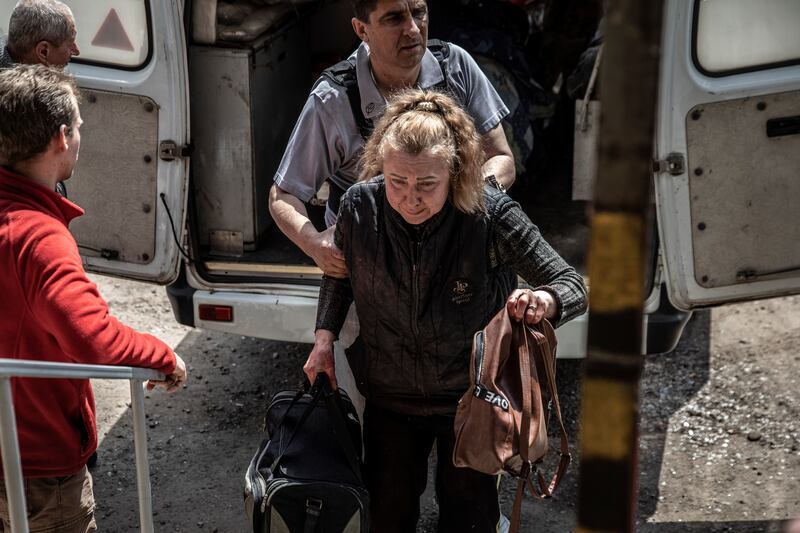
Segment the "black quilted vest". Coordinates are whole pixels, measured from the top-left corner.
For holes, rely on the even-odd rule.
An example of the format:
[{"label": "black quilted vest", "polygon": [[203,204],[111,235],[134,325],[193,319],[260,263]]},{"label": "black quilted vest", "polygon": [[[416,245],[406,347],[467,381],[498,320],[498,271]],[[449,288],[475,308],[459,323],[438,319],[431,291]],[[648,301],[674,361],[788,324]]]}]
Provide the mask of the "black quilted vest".
[{"label": "black quilted vest", "polygon": [[360,343],[348,351],[348,358],[360,390],[373,404],[398,412],[417,415],[454,414],[458,400],[468,387],[470,352],[474,333],[482,328],[501,307],[516,284],[516,277],[508,267],[492,267],[490,258],[491,214],[499,194],[485,188],[487,214],[469,215],[460,212],[448,201],[442,211],[425,223],[416,240],[412,231],[386,201],[382,177],[351,187],[345,195],[339,217],[345,254],[360,324]]}]

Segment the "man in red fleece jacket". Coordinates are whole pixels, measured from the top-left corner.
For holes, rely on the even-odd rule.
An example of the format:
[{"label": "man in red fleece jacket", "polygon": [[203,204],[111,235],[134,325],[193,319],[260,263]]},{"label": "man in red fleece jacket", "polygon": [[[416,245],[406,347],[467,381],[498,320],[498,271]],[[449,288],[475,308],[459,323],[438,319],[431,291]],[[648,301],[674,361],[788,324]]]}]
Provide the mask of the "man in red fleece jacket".
[{"label": "man in red fleece jacket", "polygon": [[[138,333],[109,315],[108,306],[84,271],[76,243],[68,229],[69,222],[84,211],[54,191],[56,182],[70,178],[79,155],[81,121],[75,80],[61,71],[38,65],[21,65],[0,73],[0,296],[0,357],[50,361],[131,366],[153,368],[168,376],[162,384],[170,391],[179,389],[186,379],[185,363],[167,345],[150,335]],[[92,481],[85,464],[97,446],[94,397],[89,380],[15,378],[12,386],[31,531],[85,532],[95,530]],[[0,520],[8,532],[9,526],[4,484],[0,483]]]}]

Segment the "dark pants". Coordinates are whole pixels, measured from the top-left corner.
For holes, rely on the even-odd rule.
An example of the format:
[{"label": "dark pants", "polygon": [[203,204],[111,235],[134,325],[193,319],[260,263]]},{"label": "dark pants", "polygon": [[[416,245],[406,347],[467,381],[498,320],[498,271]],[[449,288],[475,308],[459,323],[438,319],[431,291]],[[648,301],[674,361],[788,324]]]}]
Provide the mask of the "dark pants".
[{"label": "dark pants", "polygon": [[458,468],[453,465],[452,458],[454,443],[453,416],[407,416],[371,407],[368,400],[364,415],[365,462],[371,505],[371,530],[375,533],[415,533],[420,510],[419,499],[426,487],[428,458],[434,443],[437,442],[436,492],[439,508],[438,533],[494,533],[500,516],[497,491],[496,476],[486,475],[467,468]]}]

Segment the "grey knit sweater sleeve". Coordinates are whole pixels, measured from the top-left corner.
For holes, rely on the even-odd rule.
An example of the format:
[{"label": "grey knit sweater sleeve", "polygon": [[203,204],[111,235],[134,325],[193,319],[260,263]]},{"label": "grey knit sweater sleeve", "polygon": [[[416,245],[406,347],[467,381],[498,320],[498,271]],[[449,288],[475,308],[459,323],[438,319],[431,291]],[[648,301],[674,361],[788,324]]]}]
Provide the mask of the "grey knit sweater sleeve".
[{"label": "grey knit sweater sleeve", "polygon": [[[316,321],[316,328],[330,331],[338,336],[346,319],[353,297],[351,282],[348,278],[341,279],[324,276],[320,288]],[[350,228],[351,220],[345,216],[341,207],[334,235],[334,244],[341,250],[346,250],[345,234]],[[346,195],[342,200],[342,205],[349,200]]]},{"label": "grey knit sweater sleeve", "polygon": [[560,256],[542,236],[538,228],[528,217],[517,202],[504,194],[497,201],[490,216],[494,226],[493,241],[499,263],[507,265],[527,282],[535,287],[547,290],[554,296],[558,306],[556,318],[552,321],[556,327],[585,312],[587,305],[587,290],[581,275]]},{"label": "grey knit sweater sleeve", "polygon": [[316,329],[321,329],[330,331],[338,336],[345,321],[351,303],[353,299],[351,285],[349,279],[340,279],[324,276],[320,289],[316,322]]}]

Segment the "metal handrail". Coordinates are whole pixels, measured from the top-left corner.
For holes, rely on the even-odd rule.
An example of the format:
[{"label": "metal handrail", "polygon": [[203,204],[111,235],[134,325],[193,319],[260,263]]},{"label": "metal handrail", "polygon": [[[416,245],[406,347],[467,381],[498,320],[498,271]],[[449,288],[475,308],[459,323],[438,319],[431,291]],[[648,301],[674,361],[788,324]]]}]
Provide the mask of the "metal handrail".
[{"label": "metal handrail", "polygon": [[15,533],[29,533],[24,488],[11,385],[11,377],[86,379],[125,379],[130,381],[133,418],[135,455],[139,506],[140,528],[143,533],[154,533],[152,509],[152,500],[147,452],[143,381],[164,379],[164,375],[152,369],[118,366],[77,364],[0,358],[0,454],[2,458],[11,529]]}]

